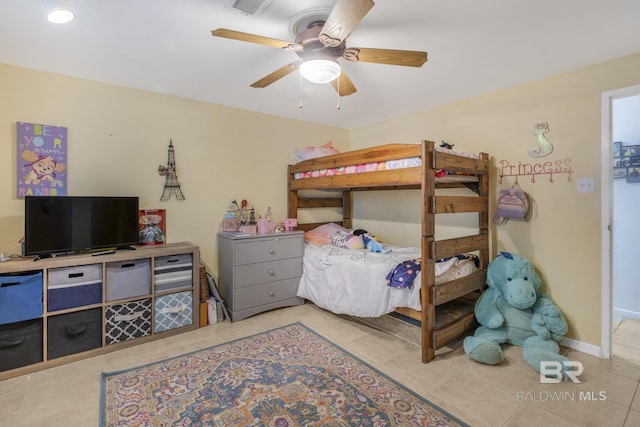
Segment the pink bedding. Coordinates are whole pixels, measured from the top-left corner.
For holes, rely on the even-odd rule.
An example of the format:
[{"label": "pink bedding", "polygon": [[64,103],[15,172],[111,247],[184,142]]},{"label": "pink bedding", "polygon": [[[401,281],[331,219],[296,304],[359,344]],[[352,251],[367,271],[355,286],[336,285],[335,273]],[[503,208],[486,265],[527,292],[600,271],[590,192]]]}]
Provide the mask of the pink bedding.
[{"label": "pink bedding", "polygon": [[[295,173],[295,179],[314,178],[325,176],[331,176],[367,172],[408,168],[415,167],[420,167],[422,163],[420,157],[412,157],[414,158],[397,159],[378,162],[373,162],[347,166],[317,170]],[[461,152],[441,147],[435,147],[436,150],[439,151],[466,157],[473,158],[479,158],[474,154]]]}]

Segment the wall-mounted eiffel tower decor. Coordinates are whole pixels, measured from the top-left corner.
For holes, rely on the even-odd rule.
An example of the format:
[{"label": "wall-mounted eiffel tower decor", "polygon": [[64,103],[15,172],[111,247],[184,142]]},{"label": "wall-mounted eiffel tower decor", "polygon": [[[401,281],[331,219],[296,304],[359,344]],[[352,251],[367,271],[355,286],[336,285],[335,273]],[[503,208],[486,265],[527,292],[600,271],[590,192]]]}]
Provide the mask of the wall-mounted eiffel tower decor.
[{"label": "wall-mounted eiffel tower decor", "polygon": [[186,200],[182,192],[177,178],[174,151],[171,138],[168,150],[168,159],[167,166],[160,165],[158,168],[158,173],[162,176],[166,176],[164,188],[160,201],[169,201],[173,194],[177,200]]}]

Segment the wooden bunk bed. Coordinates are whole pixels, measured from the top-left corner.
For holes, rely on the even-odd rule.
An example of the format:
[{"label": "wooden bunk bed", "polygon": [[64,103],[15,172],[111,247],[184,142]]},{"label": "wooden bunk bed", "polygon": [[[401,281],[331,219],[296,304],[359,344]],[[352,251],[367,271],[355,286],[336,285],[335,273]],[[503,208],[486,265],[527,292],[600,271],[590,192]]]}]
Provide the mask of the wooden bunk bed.
[{"label": "wooden bunk bed", "polygon": [[[421,285],[421,312],[405,308],[396,309],[398,313],[420,321],[421,327],[422,362],[426,363],[435,357],[435,351],[461,336],[476,325],[473,311],[465,313],[458,318],[436,328],[436,317],[439,306],[483,289],[489,257],[488,223],[489,163],[488,154],[480,153],[476,159],[438,150],[432,141],[423,141],[418,144],[391,144],[352,151],[304,161],[288,166],[288,218],[298,218],[298,209],[325,208],[342,208],[342,221],[335,221],[348,228],[352,228],[352,191],[419,189],[421,196],[421,246],[422,262]],[[435,260],[468,252],[478,253],[480,267],[476,273],[435,286]],[[445,240],[435,240],[435,215],[446,213],[464,213],[474,212],[478,214],[478,226],[476,234]],[[300,178],[304,172],[346,167],[350,165],[407,159],[420,158],[420,166],[378,171]],[[462,196],[436,195],[436,188],[461,187],[473,188],[477,195]],[[304,190],[330,190],[334,193],[340,191],[342,197],[305,197]],[[305,231],[315,228],[323,223],[299,223],[298,228]],[[453,173],[440,178],[436,178],[437,170],[444,170]]]}]

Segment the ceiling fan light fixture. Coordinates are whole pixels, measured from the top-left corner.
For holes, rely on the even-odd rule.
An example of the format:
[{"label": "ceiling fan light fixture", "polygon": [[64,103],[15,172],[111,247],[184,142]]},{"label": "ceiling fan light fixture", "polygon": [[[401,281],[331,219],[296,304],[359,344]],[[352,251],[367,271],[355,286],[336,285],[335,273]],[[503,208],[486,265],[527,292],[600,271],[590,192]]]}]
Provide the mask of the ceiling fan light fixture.
[{"label": "ceiling fan light fixture", "polygon": [[307,80],[313,83],[322,84],[331,82],[340,76],[341,68],[337,61],[329,59],[311,59],[303,61],[300,65],[299,71],[302,76]]}]

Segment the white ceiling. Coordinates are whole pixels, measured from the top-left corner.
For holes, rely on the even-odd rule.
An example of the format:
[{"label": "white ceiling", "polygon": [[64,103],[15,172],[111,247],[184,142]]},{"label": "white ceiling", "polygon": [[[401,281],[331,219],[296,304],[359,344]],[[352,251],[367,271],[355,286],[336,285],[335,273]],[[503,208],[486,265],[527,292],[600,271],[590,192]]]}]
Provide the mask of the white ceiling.
[{"label": "white ceiling", "polygon": [[640,0],[379,0],[347,39],[347,46],[428,51],[429,61],[420,68],[340,61],[358,90],[355,94],[340,99],[341,110],[336,109],[338,98],[332,86],[301,82],[296,72],[262,89],[250,88],[250,84],[297,58],[294,53],[271,47],[211,36],[211,30],[221,27],[292,42],[294,37],[289,28],[291,18],[307,8],[333,8],[336,0],[273,0],[261,15],[245,16],[226,6],[226,0],[69,0],[76,12],[76,20],[66,25],[49,24],[45,19],[45,10],[55,0],[0,0],[0,62],[108,83],[345,128],[354,128],[611,59],[640,52]]}]

